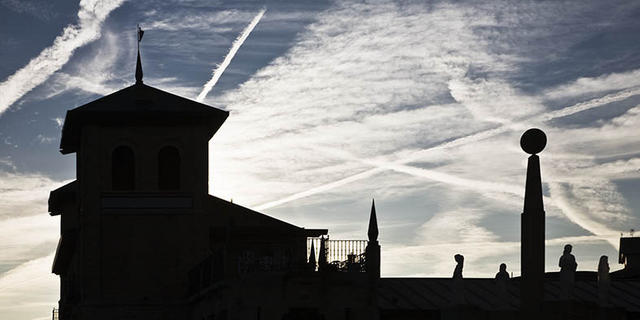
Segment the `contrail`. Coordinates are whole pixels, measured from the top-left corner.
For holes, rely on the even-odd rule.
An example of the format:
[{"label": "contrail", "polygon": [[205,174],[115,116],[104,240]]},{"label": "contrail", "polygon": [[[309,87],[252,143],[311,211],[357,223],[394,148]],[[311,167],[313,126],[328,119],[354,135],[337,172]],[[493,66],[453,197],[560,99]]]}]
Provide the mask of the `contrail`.
[{"label": "contrail", "polygon": [[200,94],[197,96],[196,101],[202,102],[206,96],[212,89],[228,66],[235,55],[239,49],[261,19],[266,12],[266,8],[263,8],[253,19],[247,27],[243,31],[239,37],[235,39],[233,43],[231,48],[221,64],[213,71],[212,77],[204,86]]},{"label": "contrail", "polygon": [[81,0],[78,15],[78,23],[74,25],[69,25],[64,28],[61,35],[57,36],[50,47],[45,48],[38,56],[34,58],[25,66],[17,71],[0,84],[0,115],[14,103],[34,88],[44,82],[55,72],[68,62],[75,50],[82,46],[94,41],[101,37],[101,25],[111,12],[122,4],[124,0],[99,1],[93,0]]},{"label": "contrail", "polygon": [[387,170],[386,168],[379,167],[364,171],[360,173],[341,179],[331,183],[326,184],[301,192],[294,194],[284,198],[259,205],[254,207],[255,210],[262,210],[278,206],[282,204],[306,197],[332,189],[352,182],[360,180],[373,175],[379,172]]},{"label": "contrail", "polygon": [[[257,210],[263,210],[278,206],[288,202],[296,200],[322,192],[353,182],[366,178],[378,173],[389,169],[389,166],[395,166],[396,169],[400,169],[400,165],[408,163],[418,159],[432,151],[454,147],[486,139],[510,130],[510,126],[503,125],[502,126],[468,135],[421,150],[408,157],[390,163],[386,167],[381,165],[374,165],[375,167],[361,172],[355,175],[350,176],[294,194],[281,199],[264,203],[254,207]],[[594,108],[610,103],[623,100],[634,95],[640,94],[640,89],[636,88],[621,91],[583,102],[557,110],[528,118],[517,122],[530,121],[547,121],[571,115],[576,113]]]}]

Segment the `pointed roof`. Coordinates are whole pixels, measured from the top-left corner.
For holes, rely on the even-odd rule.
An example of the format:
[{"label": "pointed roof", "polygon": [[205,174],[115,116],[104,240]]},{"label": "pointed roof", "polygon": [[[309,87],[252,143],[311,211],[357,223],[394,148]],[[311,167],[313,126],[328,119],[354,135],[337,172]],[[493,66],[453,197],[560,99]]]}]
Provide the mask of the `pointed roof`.
[{"label": "pointed roof", "polygon": [[369,241],[377,241],[378,236],[379,234],[377,220],[375,206],[375,201],[376,200],[372,199],[372,204],[369,223],[368,230],[368,235]]},{"label": "pointed roof", "polygon": [[311,243],[310,252],[308,260],[308,262],[311,266],[312,264],[314,269],[315,269],[317,262],[316,264],[315,250],[313,240]]},{"label": "pointed roof", "polygon": [[320,237],[320,244],[318,262],[318,266],[320,271],[321,271],[325,268],[328,263],[327,258],[326,242],[327,238],[323,237]]},{"label": "pointed roof", "polygon": [[229,115],[227,111],[222,110],[145,85],[146,84],[138,83],[93,101],[71,110],[67,111],[62,133],[60,148],[61,153],[65,154],[76,152],[79,147],[81,128],[87,124],[111,125],[124,126],[133,124],[140,125],[204,125],[208,127],[211,137],[219,129]]}]

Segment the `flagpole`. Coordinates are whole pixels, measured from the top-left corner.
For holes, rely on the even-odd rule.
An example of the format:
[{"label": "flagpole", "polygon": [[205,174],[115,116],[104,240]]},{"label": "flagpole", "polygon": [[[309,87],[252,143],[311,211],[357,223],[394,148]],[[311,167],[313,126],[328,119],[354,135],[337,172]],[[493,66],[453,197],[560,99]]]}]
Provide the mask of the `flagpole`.
[{"label": "flagpole", "polygon": [[142,38],[142,36],[144,32],[139,26],[139,24],[137,24],[137,33],[136,37],[137,43],[137,54],[136,69],[135,76],[136,80],[136,84],[141,84],[143,83],[142,79],[143,77],[140,55],[140,42]]}]

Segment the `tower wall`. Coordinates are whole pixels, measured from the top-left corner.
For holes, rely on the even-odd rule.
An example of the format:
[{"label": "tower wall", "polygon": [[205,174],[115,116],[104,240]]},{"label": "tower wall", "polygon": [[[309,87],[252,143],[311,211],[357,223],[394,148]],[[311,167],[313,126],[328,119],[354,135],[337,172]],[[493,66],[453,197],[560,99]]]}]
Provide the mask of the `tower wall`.
[{"label": "tower wall", "polygon": [[[208,253],[208,228],[202,225],[198,218],[204,213],[204,203],[208,188],[208,133],[204,127],[192,126],[108,126],[88,125],[83,128],[80,149],[77,153],[77,174],[79,186],[79,259],[75,260],[84,303],[165,303],[174,299],[183,298],[187,294],[186,277],[189,268]],[[120,191],[112,189],[112,151],[121,144],[133,149],[135,160],[135,189]],[[166,191],[158,189],[158,151],[167,144],[176,147],[180,152],[180,189]]]}]

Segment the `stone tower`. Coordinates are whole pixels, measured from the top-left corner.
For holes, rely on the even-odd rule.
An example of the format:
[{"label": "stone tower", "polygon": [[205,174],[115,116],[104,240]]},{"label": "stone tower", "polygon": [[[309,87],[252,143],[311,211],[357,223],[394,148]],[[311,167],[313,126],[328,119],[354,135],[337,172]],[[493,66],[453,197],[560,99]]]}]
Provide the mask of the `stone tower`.
[{"label": "stone tower", "polygon": [[[61,215],[61,236],[52,270],[61,277],[60,319],[113,319],[139,316],[136,310],[142,310],[145,318],[180,318],[179,314],[184,314],[184,306],[179,303],[187,294],[186,279],[189,269],[207,254],[209,249],[209,235],[206,228],[196,228],[204,212],[208,194],[208,142],[227,118],[228,112],[207,106],[146,85],[138,78],[136,84],[67,112],[63,128],[60,149],[62,154],[76,154],[76,180],[52,192],[49,201],[51,215]],[[114,305],[131,305],[126,314],[114,314]]]}]

